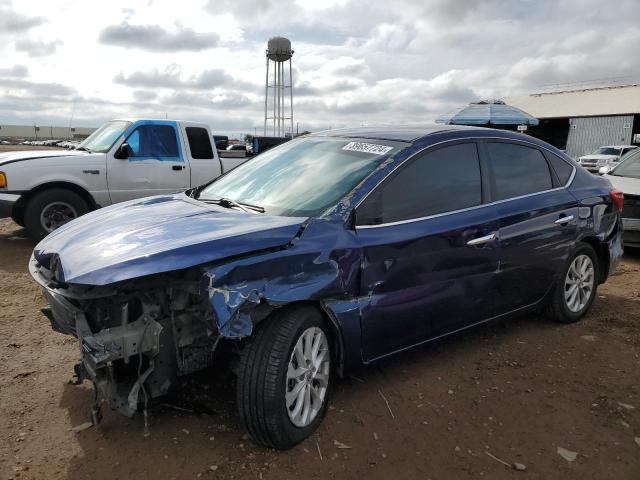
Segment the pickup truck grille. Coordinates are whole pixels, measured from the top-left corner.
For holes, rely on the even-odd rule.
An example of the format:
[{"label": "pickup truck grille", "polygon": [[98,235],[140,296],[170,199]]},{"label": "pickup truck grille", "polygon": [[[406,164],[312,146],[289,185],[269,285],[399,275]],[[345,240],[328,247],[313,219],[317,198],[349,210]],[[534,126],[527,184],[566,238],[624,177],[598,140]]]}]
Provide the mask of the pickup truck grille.
[{"label": "pickup truck grille", "polygon": [[622,218],[631,218],[640,219],[640,195],[632,195],[624,194],[624,201],[622,213]]}]

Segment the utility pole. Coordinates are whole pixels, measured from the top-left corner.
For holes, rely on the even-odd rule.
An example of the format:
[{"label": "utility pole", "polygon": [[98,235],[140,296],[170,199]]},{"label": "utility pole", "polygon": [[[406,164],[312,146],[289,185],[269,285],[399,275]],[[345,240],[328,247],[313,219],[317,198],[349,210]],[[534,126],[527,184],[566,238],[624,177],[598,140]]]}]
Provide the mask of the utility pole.
[{"label": "utility pole", "polygon": [[72,106],[72,110],[69,122],[68,129],[68,135],[67,139],[71,139],[72,137],[71,132],[72,124],[75,112],[76,105],[76,101],[74,98]]}]

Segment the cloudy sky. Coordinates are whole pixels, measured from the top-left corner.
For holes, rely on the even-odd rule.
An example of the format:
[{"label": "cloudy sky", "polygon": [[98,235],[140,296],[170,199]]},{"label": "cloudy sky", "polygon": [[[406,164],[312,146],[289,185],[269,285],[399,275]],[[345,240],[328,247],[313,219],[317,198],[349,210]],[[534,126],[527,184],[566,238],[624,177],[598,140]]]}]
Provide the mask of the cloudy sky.
[{"label": "cloudy sky", "polygon": [[636,0],[408,0],[140,0],[0,0],[0,123],[68,125],[73,112],[73,126],[95,126],[110,118],[128,116],[172,117],[203,121],[220,133],[261,132],[263,121],[266,40],[274,34],[290,37],[294,50],[294,115],[302,131],[351,125],[391,123],[422,124],[431,122],[438,115],[473,100],[541,91],[551,84],[609,79],[640,79],[640,2]]}]

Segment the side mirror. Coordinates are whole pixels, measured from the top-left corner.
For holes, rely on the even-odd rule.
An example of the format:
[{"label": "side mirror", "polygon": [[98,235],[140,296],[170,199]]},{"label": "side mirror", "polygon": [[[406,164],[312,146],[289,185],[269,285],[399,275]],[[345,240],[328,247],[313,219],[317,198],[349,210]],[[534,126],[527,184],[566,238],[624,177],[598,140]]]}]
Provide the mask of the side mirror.
[{"label": "side mirror", "polygon": [[607,174],[611,171],[611,167],[609,166],[602,166],[604,167],[600,167],[598,171],[599,175],[603,175]]},{"label": "side mirror", "polygon": [[130,154],[130,146],[125,142],[118,148],[114,154],[114,158],[124,160],[128,159]]}]

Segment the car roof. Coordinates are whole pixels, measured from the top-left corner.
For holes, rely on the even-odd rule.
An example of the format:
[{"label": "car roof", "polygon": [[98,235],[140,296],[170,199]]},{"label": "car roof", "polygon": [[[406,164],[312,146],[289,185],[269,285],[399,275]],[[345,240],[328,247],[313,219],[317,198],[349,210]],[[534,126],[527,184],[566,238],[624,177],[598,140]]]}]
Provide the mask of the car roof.
[{"label": "car roof", "polygon": [[387,126],[346,128],[322,131],[311,135],[316,136],[341,137],[364,138],[369,139],[411,142],[431,134],[448,131],[487,130],[486,128],[481,127],[446,125],[439,125],[435,124],[421,127],[407,126]]},{"label": "car roof", "polygon": [[185,123],[207,125],[201,122],[183,120],[179,119],[165,118],[140,117],[122,117],[120,118],[115,118],[108,121],[124,121],[134,123],[139,121],[164,122],[168,122]]}]

